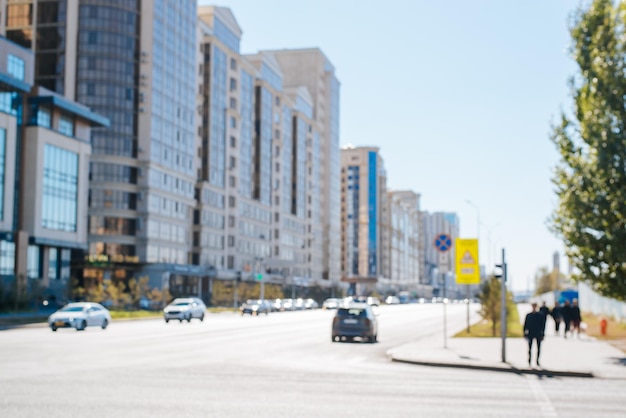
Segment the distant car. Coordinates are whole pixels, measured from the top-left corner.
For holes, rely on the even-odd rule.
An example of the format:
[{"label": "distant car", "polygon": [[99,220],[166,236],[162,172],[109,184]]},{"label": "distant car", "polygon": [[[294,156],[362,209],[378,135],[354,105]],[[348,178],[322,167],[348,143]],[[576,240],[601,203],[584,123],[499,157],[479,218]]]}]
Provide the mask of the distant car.
[{"label": "distant car", "polygon": [[331,340],[334,342],[344,340],[358,338],[362,341],[373,343],[377,341],[377,336],[378,328],[376,316],[371,306],[365,303],[353,303],[338,308],[332,323],[332,329]]},{"label": "distant car", "polygon": [[319,306],[318,302],[311,298],[304,300],[304,305],[305,309],[309,310],[314,309],[318,309],[319,307]]},{"label": "distant car", "polygon": [[98,326],[105,330],[111,321],[111,316],[108,310],[100,304],[91,302],[77,302],[75,303],[70,303],[49,316],[48,320],[48,324],[52,331],[56,331],[59,328],[74,328],[79,331],[85,330],[87,326]]},{"label": "distant car", "polygon": [[325,300],[324,301],[322,305],[322,309],[326,310],[333,309],[337,309],[342,303],[342,299],[336,298],[329,298]]},{"label": "distant car", "polygon": [[380,301],[378,298],[374,297],[368,297],[367,300],[367,304],[371,306],[378,306],[380,305]]},{"label": "distant car", "polygon": [[385,299],[385,303],[389,305],[398,304],[400,304],[400,300],[398,297],[394,296],[389,296]]},{"label": "distant car", "polygon": [[240,307],[241,315],[249,314],[255,316],[263,313],[267,315],[271,309],[270,305],[266,301],[258,299],[249,299]]},{"label": "distant car", "polygon": [[168,305],[163,310],[164,318],[167,324],[170,320],[179,320],[179,323],[186,319],[189,323],[193,318],[197,318],[203,321],[206,310],[206,306],[202,300],[198,298],[193,297],[189,298],[176,298]]},{"label": "distant car", "polygon": [[292,299],[288,298],[286,299],[282,299],[281,302],[281,311],[291,311],[295,310],[295,301]]}]

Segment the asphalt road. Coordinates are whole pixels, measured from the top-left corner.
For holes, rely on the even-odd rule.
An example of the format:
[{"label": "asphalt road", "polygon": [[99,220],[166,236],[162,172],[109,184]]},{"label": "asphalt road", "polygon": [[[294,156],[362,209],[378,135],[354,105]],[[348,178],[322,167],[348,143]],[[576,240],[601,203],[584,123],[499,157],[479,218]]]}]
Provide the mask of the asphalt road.
[{"label": "asphalt road", "polygon": [[[165,323],[161,320],[115,321],[106,331],[92,327],[81,333],[67,328],[53,333],[47,328],[24,328],[0,332],[0,417],[280,417],[357,416],[374,417],[563,416],[572,417],[625,416],[626,382],[589,379],[546,379],[502,373],[425,367],[389,362],[385,354],[390,348],[421,338],[443,338],[442,305],[423,305],[381,306],[379,320],[379,343],[331,343],[330,327],[333,311],[284,312],[257,317],[243,317],[229,313],[207,315],[204,322]],[[449,332],[463,329],[466,322],[465,305],[448,305],[447,326]]]}]

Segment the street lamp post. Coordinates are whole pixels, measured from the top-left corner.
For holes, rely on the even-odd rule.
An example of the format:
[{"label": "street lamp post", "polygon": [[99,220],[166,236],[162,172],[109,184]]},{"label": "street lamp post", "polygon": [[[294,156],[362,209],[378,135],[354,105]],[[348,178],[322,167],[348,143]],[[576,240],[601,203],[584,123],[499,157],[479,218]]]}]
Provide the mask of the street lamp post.
[{"label": "street lamp post", "polygon": [[[466,288],[467,308],[466,318],[467,320],[467,333],[470,334],[470,307],[469,309],[470,303],[470,285],[468,284]],[[476,238],[478,241],[478,246],[480,247],[480,212],[479,208],[470,201],[466,199],[466,202],[476,210],[477,216],[477,234]],[[480,270],[480,249],[478,251],[478,267]]]},{"label": "street lamp post", "polygon": [[487,247],[488,264],[487,264],[493,273],[492,257],[493,253],[492,255],[491,235],[493,230],[500,225],[500,222],[497,222],[497,223],[491,226],[484,225],[487,230]]}]

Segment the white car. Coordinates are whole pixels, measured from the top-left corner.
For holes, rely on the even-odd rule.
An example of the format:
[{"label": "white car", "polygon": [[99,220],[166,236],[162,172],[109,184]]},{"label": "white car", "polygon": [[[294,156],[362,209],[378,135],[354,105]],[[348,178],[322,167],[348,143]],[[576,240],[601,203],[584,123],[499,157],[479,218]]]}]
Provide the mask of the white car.
[{"label": "white car", "polygon": [[60,328],[74,328],[78,331],[82,331],[89,326],[98,326],[105,330],[111,321],[111,316],[108,310],[103,306],[97,303],[91,302],[78,302],[74,303],[71,302],[48,317],[48,324],[53,332]]},{"label": "white car", "polygon": [[201,299],[193,297],[194,298],[175,298],[170,304],[163,309],[166,324],[171,319],[190,322],[192,318],[197,318],[203,321],[206,310],[206,306]]}]

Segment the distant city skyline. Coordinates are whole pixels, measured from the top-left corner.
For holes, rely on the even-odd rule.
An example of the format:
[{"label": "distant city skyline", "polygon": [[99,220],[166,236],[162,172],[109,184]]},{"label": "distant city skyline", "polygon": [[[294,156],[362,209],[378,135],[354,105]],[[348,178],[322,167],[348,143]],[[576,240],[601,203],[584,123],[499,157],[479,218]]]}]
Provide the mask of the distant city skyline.
[{"label": "distant city skyline", "polygon": [[[567,111],[572,107],[566,82],[577,70],[567,51],[570,44],[568,20],[579,1],[505,3],[491,1],[413,2],[393,1],[383,4],[365,1],[304,1],[297,4],[284,0],[261,3],[238,0],[224,0],[218,4],[230,8],[244,29],[241,46],[244,51],[317,46],[334,62],[341,86],[340,139],[342,145],[377,146],[388,170],[388,187],[393,190],[413,190],[421,195],[421,210],[432,212],[456,212],[460,219],[461,236],[465,238],[480,236],[480,261],[489,273],[505,247],[512,290],[526,290],[540,267],[550,267],[555,250],[565,257],[562,241],[549,231],[548,220],[557,203],[550,178],[559,156],[549,138],[550,127],[562,110]],[[203,0],[199,4],[213,4]]]}]

